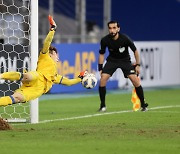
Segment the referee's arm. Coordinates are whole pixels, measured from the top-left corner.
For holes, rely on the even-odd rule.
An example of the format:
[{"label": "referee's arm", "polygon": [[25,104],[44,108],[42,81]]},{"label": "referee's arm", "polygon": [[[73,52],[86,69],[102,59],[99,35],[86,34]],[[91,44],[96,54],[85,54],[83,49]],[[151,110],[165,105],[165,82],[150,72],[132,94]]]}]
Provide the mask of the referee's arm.
[{"label": "referee's arm", "polygon": [[101,46],[99,52],[98,66],[98,72],[99,70],[101,74],[103,66],[104,60],[104,55],[106,51],[105,48],[106,50],[106,44],[103,40],[105,39],[101,39],[100,46]]},{"label": "referee's arm", "polygon": [[137,74],[140,74],[140,58],[137,48],[134,52],[135,60],[136,60],[135,69]]},{"label": "referee's arm", "polygon": [[136,61],[136,65],[140,65],[140,58],[137,48],[134,52],[135,59]]},{"label": "referee's arm", "polygon": [[101,71],[102,71],[102,69],[104,61],[104,54],[99,54],[98,65],[98,70]]}]

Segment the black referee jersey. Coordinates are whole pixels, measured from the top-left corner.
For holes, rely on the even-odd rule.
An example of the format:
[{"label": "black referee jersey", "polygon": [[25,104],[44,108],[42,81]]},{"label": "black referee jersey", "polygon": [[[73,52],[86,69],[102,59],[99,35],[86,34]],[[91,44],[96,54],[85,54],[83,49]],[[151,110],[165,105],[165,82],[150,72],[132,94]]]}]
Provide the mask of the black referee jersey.
[{"label": "black referee jersey", "polygon": [[123,60],[130,60],[130,57],[128,48],[129,46],[134,53],[136,51],[136,47],[133,42],[127,35],[119,33],[119,36],[117,40],[113,40],[111,36],[109,35],[107,35],[101,39],[100,46],[99,54],[100,52],[100,54],[104,54],[106,51],[106,47],[107,47],[109,51],[109,55],[107,59],[108,60],[112,59]]}]

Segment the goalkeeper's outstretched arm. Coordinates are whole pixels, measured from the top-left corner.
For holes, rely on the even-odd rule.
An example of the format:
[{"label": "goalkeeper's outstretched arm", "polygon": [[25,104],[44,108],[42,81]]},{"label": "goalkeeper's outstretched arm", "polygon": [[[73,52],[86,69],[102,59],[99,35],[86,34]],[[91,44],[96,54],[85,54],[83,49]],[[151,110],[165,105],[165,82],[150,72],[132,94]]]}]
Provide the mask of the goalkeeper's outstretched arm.
[{"label": "goalkeeper's outstretched arm", "polygon": [[52,42],[55,32],[55,31],[57,27],[55,21],[54,21],[52,16],[49,15],[48,17],[49,21],[51,27],[49,32],[44,41],[43,47],[41,51],[44,55],[45,54],[49,52],[49,48]]},{"label": "goalkeeper's outstretched arm", "polygon": [[54,81],[55,84],[60,84],[68,86],[70,86],[78,83],[81,82],[81,78],[77,77],[79,78],[69,79],[60,75],[57,75],[56,79]]},{"label": "goalkeeper's outstretched arm", "polygon": [[81,79],[79,78],[69,79],[65,77],[63,77],[60,83],[61,84],[68,86],[70,86],[81,82]]},{"label": "goalkeeper's outstretched arm", "polygon": [[60,75],[57,75],[56,80],[53,82],[57,84],[62,84],[68,86],[70,86],[81,82],[84,76],[85,76],[89,73],[87,71],[84,71],[80,72],[80,73],[78,77],[73,79],[69,79]]}]

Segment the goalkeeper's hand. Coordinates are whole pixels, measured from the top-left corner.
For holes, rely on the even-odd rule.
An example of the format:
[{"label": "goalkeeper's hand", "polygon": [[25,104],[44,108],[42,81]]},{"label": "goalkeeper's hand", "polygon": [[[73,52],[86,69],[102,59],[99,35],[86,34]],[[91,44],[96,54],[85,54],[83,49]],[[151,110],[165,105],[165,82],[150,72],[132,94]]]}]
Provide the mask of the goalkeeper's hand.
[{"label": "goalkeeper's hand", "polygon": [[80,72],[80,73],[78,77],[82,79],[84,78],[82,77],[85,77],[88,73],[88,71],[84,71]]},{"label": "goalkeeper's hand", "polygon": [[50,15],[49,14],[48,19],[51,27],[50,30],[53,31],[54,30],[55,31],[57,27],[57,26],[52,16]]}]

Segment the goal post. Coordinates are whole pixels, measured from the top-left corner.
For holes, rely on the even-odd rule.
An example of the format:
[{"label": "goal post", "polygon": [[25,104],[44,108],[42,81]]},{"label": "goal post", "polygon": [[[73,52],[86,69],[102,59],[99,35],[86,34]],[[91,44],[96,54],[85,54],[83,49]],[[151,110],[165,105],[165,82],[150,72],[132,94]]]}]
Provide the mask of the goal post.
[{"label": "goal post", "polygon": [[[38,46],[38,0],[31,0],[31,38],[30,36],[31,42],[31,70],[36,70],[38,57],[38,49],[39,51]],[[32,123],[38,123],[39,119],[39,106],[38,97],[37,99],[30,101],[30,118],[31,116],[30,121]]]},{"label": "goal post", "polygon": [[[38,46],[38,0],[0,0],[0,73],[11,71],[15,71],[22,72],[25,70],[29,71],[32,70],[36,70],[37,63],[39,51]],[[38,123],[39,119],[39,111],[38,98],[28,103],[20,103],[4,107],[0,107],[0,115],[3,119],[7,119],[8,122],[23,122]],[[11,82],[11,81],[0,80],[0,97],[12,95],[15,90],[19,88],[21,84],[19,81],[15,81]]]}]

